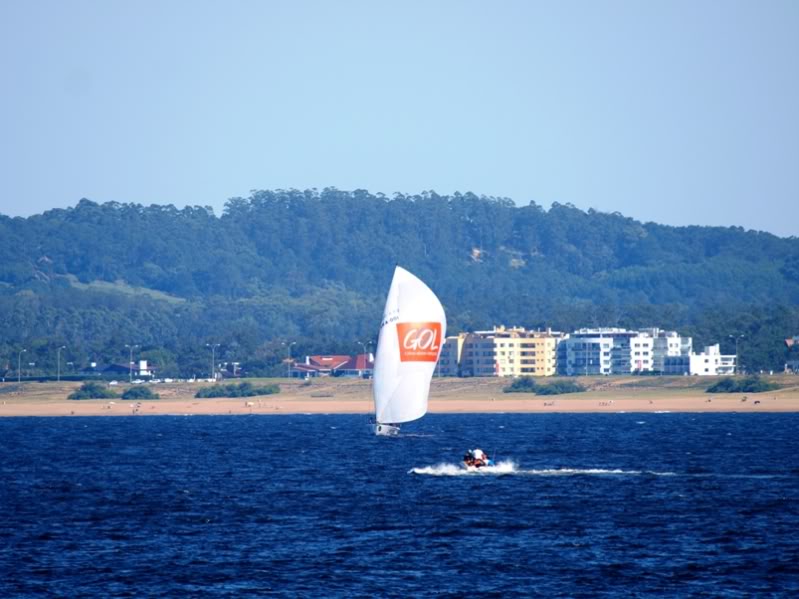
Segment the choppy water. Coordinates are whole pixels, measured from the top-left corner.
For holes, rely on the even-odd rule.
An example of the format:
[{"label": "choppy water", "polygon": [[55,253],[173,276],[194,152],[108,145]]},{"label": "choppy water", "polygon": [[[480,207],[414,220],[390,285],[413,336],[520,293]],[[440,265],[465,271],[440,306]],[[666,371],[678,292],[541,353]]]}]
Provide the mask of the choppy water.
[{"label": "choppy water", "polygon": [[[28,418],[0,420],[0,596],[114,597],[149,596],[199,597],[554,596],[585,597],[675,596],[784,597],[799,595],[799,415],[718,414],[506,415],[429,415],[397,439],[374,438],[362,416],[303,416]],[[465,448],[480,446],[499,462],[494,472],[464,473],[457,464]]]}]

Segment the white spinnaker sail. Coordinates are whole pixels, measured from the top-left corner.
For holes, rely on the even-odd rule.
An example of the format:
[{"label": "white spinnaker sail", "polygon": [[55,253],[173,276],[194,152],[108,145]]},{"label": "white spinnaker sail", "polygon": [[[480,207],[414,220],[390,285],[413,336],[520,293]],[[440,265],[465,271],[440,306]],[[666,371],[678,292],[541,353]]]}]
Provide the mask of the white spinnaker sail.
[{"label": "white spinnaker sail", "polygon": [[382,319],[375,359],[373,388],[376,422],[381,423],[402,423],[418,419],[426,413],[430,383],[446,334],[446,320],[443,308],[437,297],[422,281],[406,270],[397,265],[390,287]]}]

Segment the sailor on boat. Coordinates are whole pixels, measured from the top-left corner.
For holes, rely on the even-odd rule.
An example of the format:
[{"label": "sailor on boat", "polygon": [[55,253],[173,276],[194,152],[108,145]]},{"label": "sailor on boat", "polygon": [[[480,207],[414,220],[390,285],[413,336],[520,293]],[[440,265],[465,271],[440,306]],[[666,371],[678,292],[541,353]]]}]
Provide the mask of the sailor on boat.
[{"label": "sailor on boat", "polygon": [[479,447],[472,450],[468,450],[464,456],[463,460],[466,467],[480,468],[487,466],[492,466],[495,464]]}]

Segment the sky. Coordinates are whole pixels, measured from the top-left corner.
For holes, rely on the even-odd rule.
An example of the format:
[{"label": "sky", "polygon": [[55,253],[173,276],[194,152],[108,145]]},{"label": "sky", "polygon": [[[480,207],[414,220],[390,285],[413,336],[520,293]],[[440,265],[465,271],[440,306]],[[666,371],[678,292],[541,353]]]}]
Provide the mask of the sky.
[{"label": "sky", "polygon": [[563,203],[665,224],[740,226],[786,236],[799,236],[799,1],[535,1],[405,0],[401,2],[307,1],[2,0],[0,10],[0,214],[25,216],[74,205],[80,200],[211,206],[219,216],[226,200],[259,189],[366,189],[373,193],[466,192],[513,199],[518,205]]}]

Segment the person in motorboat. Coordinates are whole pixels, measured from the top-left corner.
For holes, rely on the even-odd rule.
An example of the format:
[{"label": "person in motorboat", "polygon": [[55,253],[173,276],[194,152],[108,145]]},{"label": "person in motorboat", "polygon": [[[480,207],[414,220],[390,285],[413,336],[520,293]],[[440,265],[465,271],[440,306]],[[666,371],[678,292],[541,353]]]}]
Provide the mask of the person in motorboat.
[{"label": "person in motorboat", "polygon": [[479,468],[487,466],[492,466],[495,464],[479,447],[472,450],[468,450],[464,456],[463,460],[466,467],[470,467]]}]

